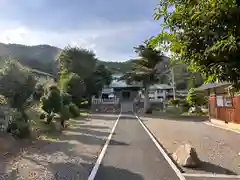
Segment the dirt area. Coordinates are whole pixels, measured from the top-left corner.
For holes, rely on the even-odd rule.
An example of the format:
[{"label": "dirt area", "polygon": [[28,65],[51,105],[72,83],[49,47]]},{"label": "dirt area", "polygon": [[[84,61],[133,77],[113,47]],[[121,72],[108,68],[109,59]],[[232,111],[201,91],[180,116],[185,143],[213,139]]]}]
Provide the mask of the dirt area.
[{"label": "dirt area", "polygon": [[35,141],[30,143],[24,148],[15,148],[16,146],[15,142],[23,144],[19,141],[14,140],[14,147],[15,151],[8,155],[3,156],[3,151],[0,161],[4,160],[5,164],[0,166],[0,179],[3,178],[7,180],[11,180],[30,179],[44,179],[42,180],[51,179],[87,179],[88,176],[99,153],[117,118],[117,115],[110,115],[104,116],[100,114],[92,114],[88,117],[83,117],[76,119],[70,121],[70,126],[63,133],[51,137],[49,136],[44,139]]},{"label": "dirt area", "polygon": [[169,154],[172,154],[181,144],[189,143],[193,145],[202,161],[202,165],[196,169],[191,169],[183,168],[182,170],[187,173],[205,173],[229,174],[233,175],[240,174],[240,146],[239,142],[240,138],[240,134],[239,134],[214,127],[204,124],[203,121],[207,119],[203,117],[178,117],[171,116],[164,114],[159,114],[157,115],[152,115],[147,117],[142,116],[141,118],[143,121]]}]

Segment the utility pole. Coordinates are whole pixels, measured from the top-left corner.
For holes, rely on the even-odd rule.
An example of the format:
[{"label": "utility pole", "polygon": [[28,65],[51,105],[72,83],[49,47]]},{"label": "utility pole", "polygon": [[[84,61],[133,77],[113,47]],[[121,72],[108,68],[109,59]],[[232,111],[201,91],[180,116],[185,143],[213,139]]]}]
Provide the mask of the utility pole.
[{"label": "utility pole", "polygon": [[172,81],[173,93],[173,97],[175,101],[176,98],[175,85],[174,71],[172,67],[171,71],[172,77]]}]

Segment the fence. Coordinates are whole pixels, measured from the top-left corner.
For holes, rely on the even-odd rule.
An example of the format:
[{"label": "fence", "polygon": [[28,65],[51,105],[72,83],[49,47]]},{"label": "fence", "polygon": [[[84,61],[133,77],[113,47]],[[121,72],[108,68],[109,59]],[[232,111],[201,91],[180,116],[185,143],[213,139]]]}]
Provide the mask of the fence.
[{"label": "fence", "polygon": [[209,99],[209,114],[211,118],[222,120],[226,122],[240,123],[240,96],[236,96],[232,97],[232,106],[230,107],[218,107],[216,103],[216,97],[214,96],[210,96]]},{"label": "fence", "polygon": [[92,100],[92,104],[119,104],[119,98],[109,99],[94,98],[93,96]]}]

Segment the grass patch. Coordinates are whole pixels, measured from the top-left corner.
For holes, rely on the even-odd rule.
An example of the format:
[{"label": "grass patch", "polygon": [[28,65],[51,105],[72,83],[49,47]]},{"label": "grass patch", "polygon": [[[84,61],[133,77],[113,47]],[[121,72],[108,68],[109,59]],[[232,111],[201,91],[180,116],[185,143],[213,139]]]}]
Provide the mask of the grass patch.
[{"label": "grass patch", "polygon": [[187,116],[206,116],[209,114],[206,112],[197,112],[199,113],[195,112],[197,113],[191,113],[185,112],[180,115]]},{"label": "grass patch", "polygon": [[85,117],[89,116],[89,114],[88,110],[84,109],[80,110],[80,116]]}]

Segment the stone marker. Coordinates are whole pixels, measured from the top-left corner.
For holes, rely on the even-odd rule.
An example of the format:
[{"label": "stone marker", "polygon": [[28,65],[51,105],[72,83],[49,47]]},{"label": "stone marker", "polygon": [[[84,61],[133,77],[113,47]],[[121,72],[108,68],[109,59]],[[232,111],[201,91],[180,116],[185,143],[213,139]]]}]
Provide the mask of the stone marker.
[{"label": "stone marker", "polygon": [[184,144],[186,145],[181,145],[173,154],[173,158],[179,165],[184,167],[195,168],[199,166],[201,162],[199,159],[195,149],[189,144]]}]

